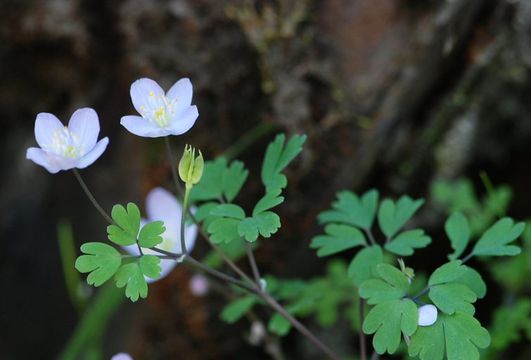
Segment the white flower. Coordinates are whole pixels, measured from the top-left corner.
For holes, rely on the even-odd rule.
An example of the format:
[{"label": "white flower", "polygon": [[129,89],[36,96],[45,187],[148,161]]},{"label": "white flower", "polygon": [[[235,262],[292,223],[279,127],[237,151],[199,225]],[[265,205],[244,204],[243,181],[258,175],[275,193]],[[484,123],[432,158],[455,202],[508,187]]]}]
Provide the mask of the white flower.
[{"label": "white flower", "polygon": [[32,147],[28,148],[26,154],[26,158],[45,168],[51,173],[56,173],[61,170],[68,170],[74,168],[83,169],[90,165],[102,155],[106,148],[110,140],[106,137],[97,142],[100,129],[98,117],[97,113],[91,108],[84,108],[74,111],[66,128],[57,117],[49,113],[39,113],[36,118],[35,125],[35,137],[40,148]]},{"label": "white flower", "polygon": [[418,325],[421,326],[429,326],[433,325],[436,321],[437,320],[438,312],[437,308],[433,305],[431,304],[427,304],[429,305],[424,305],[418,308]]},{"label": "white flower", "polygon": [[115,355],[110,359],[113,360],[133,360],[133,359],[129,354],[125,353],[119,353]]},{"label": "white flower", "polygon": [[190,280],[189,287],[190,285],[190,290],[192,294],[199,297],[203,296],[207,294],[209,290],[209,284],[208,280],[205,276],[198,274],[194,274]]},{"label": "white flower", "polygon": [[[160,187],[151,190],[147,196],[146,201],[146,205],[147,219],[142,219],[142,225],[148,222],[157,221],[163,221],[166,231],[162,234],[163,242],[156,247],[171,252],[181,254],[180,226],[181,220],[182,208],[174,195]],[[194,246],[198,230],[196,224],[186,224],[185,229],[186,251],[191,252]],[[145,278],[149,282],[159,280],[167,275],[176,265],[178,261],[167,259],[162,259],[160,263],[161,267],[161,276],[157,279]],[[134,244],[123,248],[133,255],[139,255],[138,245]],[[142,248],[144,254],[160,254],[152,250]]]},{"label": "white flower", "polygon": [[174,84],[167,93],[153,80],[146,78],[142,78],[134,82],[131,86],[130,93],[133,104],[135,108],[141,116],[125,116],[121,118],[121,123],[127,130],[136,135],[144,137],[163,137],[169,135],[179,135],[188,131],[194,124],[199,115],[197,107],[191,105],[193,90],[192,84],[188,78],[181,79]]}]

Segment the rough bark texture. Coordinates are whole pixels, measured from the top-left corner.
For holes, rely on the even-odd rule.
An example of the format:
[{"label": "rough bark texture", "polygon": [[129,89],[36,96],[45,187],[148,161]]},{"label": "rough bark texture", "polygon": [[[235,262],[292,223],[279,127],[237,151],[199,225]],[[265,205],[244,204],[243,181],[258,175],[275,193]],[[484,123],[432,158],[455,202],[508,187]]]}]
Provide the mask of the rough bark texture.
[{"label": "rough bark texture", "polygon": [[[201,117],[191,132],[173,143],[179,150],[185,143],[194,143],[211,159],[252,128],[266,121],[289,133],[307,133],[309,138],[300,162],[290,168],[286,204],[282,206],[283,227],[278,240],[264,244],[257,256],[263,271],[283,276],[306,277],[320,272],[322,265],[308,248],[309,239],[319,231],[314,216],[331,202],[336,191],[347,188],[360,191],[374,186],[391,195],[404,193],[426,197],[431,180],[487,172],[496,183],[509,183],[518,195],[512,211],[515,216],[528,216],[528,164],[531,140],[531,2],[524,0],[455,0],[451,1],[381,0],[280,0],[276,1],[138,0],[110,1],[70,0],[2,0],[0,18],[0,102],[2,131],[0,135],[0,271],[4,285],[0,302],[0,358],[54,358],[76,324],[76,313],[68,302],[62,279],[55,229],[59,217],[71,220],[79,243],[105,237],[105,222],[93,211],[69,172],[52,176],[25,159],[25,149],[34,143],[32,126],[37,112],[52,112],[65,122],[76,107],[93,106],[100,114],[102,134],[112,139],[106,154],[82,174],[105,206],[141,199],[153,185],[170,185],[170,174],[161,142],[135,138],[119,127],[120,116],[133,112],[128,93],[130,82],[142,76],[154,78],[167,87],[180,77],[191,77]],[[147,303],[130,309],[128,319],[127,335],[106,338],[109,354],[128,347],[137,359],[171,359],[185,355],[186,359],[267,358],[265,351],[246,344],[244,323],[229,329],[217,319],[222,300],[214,296],[199,301],[188,294],[189,271],[176,271],[164,282],[155,285]],[[261,139],[240,155],[254,174],[241,200],[250,204],[259,193],[258,170],[267,139]],[[288,354],[294,358],[317,356],[295,333],[283,342]],[[353,340],[331,332],[322,337],[341,347]],[[440,227],[441,220],[435,216],[423,221]],[[199,245],[198,254],[207,249]]]}]

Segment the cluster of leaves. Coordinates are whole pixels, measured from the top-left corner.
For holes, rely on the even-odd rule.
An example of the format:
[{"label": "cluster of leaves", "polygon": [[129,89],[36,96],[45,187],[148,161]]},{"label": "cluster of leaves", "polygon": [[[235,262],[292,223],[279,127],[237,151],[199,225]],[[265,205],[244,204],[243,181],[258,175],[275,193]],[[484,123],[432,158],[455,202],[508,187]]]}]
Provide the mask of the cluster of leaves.
[{"label": "cluster of leaves", "polygon": [[[282,172],[286,167],[301,151],[306,137],[296,135],[286,142],[285,135],[279,134],[269,146],[266,151],[261,171],[261,179],[265,189],[265,193],[255,205],[250,213],[246,213],[242,207],[233,202],[242,188],[249,174],[241,161],[234,161],[230,163],[222,157],[215,160],[206,162],[202,179],[193,189],[190,196],[192,201],[201,202],[195,215],[210,235],[213,243],[217,244],[232,257],[237,257],[245,252],[244,242],[255,243],[259,237],[268,238],[277,232],[281,225],[280,218],[272,209],[283,202],[282,189],[287,186],[287,178]],[[217,259],[209,258],[208,263],[216,263]]]},{"label": "cluster of leaves", "polygon": [[[397,201],[386,199],[378,203],[378,194],[374,189],[360,196],[348,191],[340,192],[331,209],[319,214],[319,221],[325,225],[325,234],[315,237],[310,246],[317,250],[317,256],[328,256],[359,247],[363,248],[354,255],[348,269],[348,273],[360,296],[373,306],[364,319],[362,329],[366,334],[373,334],[373,345],[377,353],[396,353],[403,339],[407,339],[408,354],[423,359],[479,359],[479,348],[486,348],[490,343],[489,333],[473,316],[475,312],[473,303],[486,295],[486,285],[478,272],[462,263],[459,259],[470,244],[473,232],[467,218],[460,212],[453,213],[446,223],[445,230],[454,251],[449,257],[450,261],[436,269],[429,278],[425,290],[416,295],[412,290],[413,270],[406,267],[400,258],[400,269],[385,262],[389,257],[413,255],[416,250],[427,246],[432,240],[420,229],[402,230],[406,224],[423,204],[423,200],[414,200],[404,195]],[[475,256],[510,256],[520,254],[520,248],[512,244],[524,230],[524,223],[515,223],[511,218],[503,218],[486,230],[475,243],[468,257]],[[417,303],[430,302],[438,308],[439,316],[433,325],[425,327],[417,326],[418,320]],[[384,239],[383,244],[376,241],[373,234],[373,224],[376,219]]]},{"label": "cluster of leaves", "polygon": [[[278,279],[271,276],[265,276],[266,290],[273,296],[286,304],[287,311],[292,315],[298,317],[314,317],[319,324],[324,327],[335,325],[340,318],[349,317],[352,329],[359,330],[359,317],[358,298],[354,296],[355,288],[347,275],[347,265],[342,260],[333,260],[328,265],[325,276],[307,280],[293,279]],[[240,319],[256,305],[260,305],[261,301],[255,295],[245,295],[229,303],[222,311],[221,318],[228,323],[234,323]],[[275,313],[270,317],[267,330],[279,336],[286,336],[291,329],[291,325],[282,315]]]},{"label": "cluster of leaves", "polygon": [[[501,306],[495,310],[492,323],[489,330],[492,336],[492,345],[487,353],[485,358],[498,358],[502,352],[512,344],[520,341],[520,334],[524,334],[531,341],[531,303],[526,296],[530,289],[529,284],[529,278],[531,274],[531,227],[527,226],[522,235],[523,243],[523,255],[504,259],[495,259],[488,257],[479,258],[484,263],[486,268],[503,289],[504,297]],[[482,198],[478,197],[470,180],[466,179],[460,179],[452,182],[443,181],[436,182],[432,188],[432,197],[436,203],[440,204],[446,212],[451,213],[456,211],[464,213],[450,217],[454,218],[453,225],[446,224],[447,232],[460,232],[463,239],[455,238],[452,242],[457,257],[462,253],[470,235],[482,234],[497,216],[503,216],[507,211],[512,195],[510,188],[504,185],[495,187],[488,185],[486,195]],[[513,246],[504,247],[507,252],[518,253],[519,249]],[[448,229],[449,226],[454,227],[466,227],[462,230]],[[469,219],[469,225],[464,224],[463,214]],[[503,231],[500,226],[498,224],[498,231]],[[492,237],[498,236],[491,233]]]},{"label": "cluster of leaves", "polygon": [[[91,242],[81,245],[81,251],[85,254],[78,257],[75,263],[75,268],[82,273],[88,273],[87,284],[99,287],[113,277],[118,288],[125,287],[125,295],[134,302],[140,298],[147,298],[148,288],[145,278],[157,279],[161,275],[160,258],[154,255],[141,255],[137,256],[123,255],[117,248],[102,242]],[[114,244],[120,246],[129,246],[134,245],[146,249],[152,248],[163,242],[162,235],[165,230],[163,222],[159,221],[150,222],[141,227],[141,218],[139,209],[134,203],[128,203],[126,208],[121,205],[114,205],[111,214],[114,224],[107,226],[108,239]]]}]

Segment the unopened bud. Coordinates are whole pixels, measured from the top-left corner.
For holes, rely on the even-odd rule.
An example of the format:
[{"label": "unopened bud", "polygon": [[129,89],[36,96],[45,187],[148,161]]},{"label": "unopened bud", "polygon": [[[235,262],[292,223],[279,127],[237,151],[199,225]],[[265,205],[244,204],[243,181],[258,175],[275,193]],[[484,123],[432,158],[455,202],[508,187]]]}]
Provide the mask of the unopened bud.
[{"label": "unopened bud", "polygon": [[183,155],[179,163],[179,175],[182,181],[185,182],[187,188],[190,188],[194,185],[198,183],[202,176],[204,167],[204,160],[200,150],[198,156],[195,156],[195,149],[186,144]]}]

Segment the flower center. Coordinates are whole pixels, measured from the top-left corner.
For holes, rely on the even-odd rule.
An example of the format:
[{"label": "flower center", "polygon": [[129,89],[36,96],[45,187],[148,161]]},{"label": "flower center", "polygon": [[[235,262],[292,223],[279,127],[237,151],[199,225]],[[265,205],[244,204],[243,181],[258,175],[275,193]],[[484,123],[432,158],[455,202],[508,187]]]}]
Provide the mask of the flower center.
[{"label": "flower center", "polygon": [[177,101],[176,99],[170,100],[164,95],[156,95],[152,92],[150,92],[147,100],[146,106],[141,106],[141,115],[149,121],[154,124],[160,127],[167,127],[175,111],[174,110],[175,104]]},{"label": "flower center", "polygon": [[49,150],[58,155],[74,159],[76,159],[83,155],[83,151],[80,147],[80,139],[78,135],[72,132],[65,126],[61,129],[55,131],[52,136],[52,140]]}]

